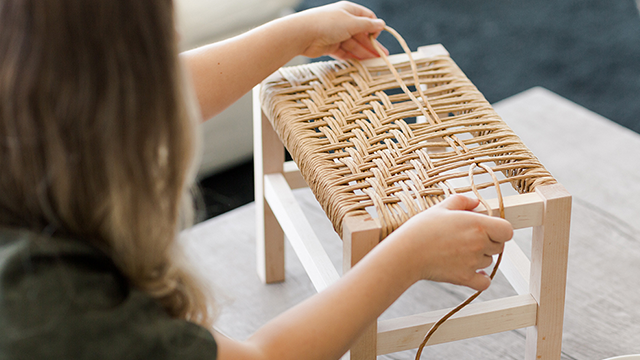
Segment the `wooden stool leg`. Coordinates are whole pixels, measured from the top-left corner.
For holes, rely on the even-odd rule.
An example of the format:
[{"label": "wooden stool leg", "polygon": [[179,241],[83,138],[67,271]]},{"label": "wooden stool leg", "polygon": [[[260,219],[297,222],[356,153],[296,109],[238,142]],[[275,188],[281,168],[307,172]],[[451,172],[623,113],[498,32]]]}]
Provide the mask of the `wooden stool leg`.
[{"label": "wooden stool leg", "polygon": [[530,291],[538,304],[537,326],[527,328],[526,351],[525,359],[529,360],[548,359],[560,359],[561,355],[563,321],[570,228],[571,206],[571,196],[561,184],[537,187],[536,191],[544,200],[544,206],[543,225],[533,228],[530,282]]},{"label": "wooden stool leg", "polygon": [[[380,242],[380,227],[370,216],[359,216],[345,219],[343,227],[343,251],[343,274],[349,270]],[[376,359],[377,353],[377,321],[374,321],[365,331],[356,342],[350,351],[350,360],[369,360]]]},{"label": "wooden stool leg", "polygon": [[266,116],[262,113],[259,97],[259,86],[253,90],[253,115],[254,149],[254,178],[256,213],[256,242],[257,272],[262,281],[266,283],[271,283],[284,281],[284,233],[264,197],[264,174],[283,172],[284,148]]}]

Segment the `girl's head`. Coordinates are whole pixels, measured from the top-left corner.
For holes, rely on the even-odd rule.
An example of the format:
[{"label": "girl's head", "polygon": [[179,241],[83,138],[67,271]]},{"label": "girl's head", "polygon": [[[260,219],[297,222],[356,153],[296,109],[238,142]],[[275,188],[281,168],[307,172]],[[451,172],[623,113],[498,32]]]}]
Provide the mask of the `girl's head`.
[{"label": "girl's head", "polygon": [[116,263],[134,284],[158,298],[171,314],[203,323],[208,321],[205,296],[174,258],[177,233],[187,214],[184,204],[191,205],[189,193],[194,157],[194,114],[185,94],[187,90],[178,64],[171,0],[1,0],[0,5],[0,191],[0,225],[26,228],[75,237],[92,242],[108,251]]}]

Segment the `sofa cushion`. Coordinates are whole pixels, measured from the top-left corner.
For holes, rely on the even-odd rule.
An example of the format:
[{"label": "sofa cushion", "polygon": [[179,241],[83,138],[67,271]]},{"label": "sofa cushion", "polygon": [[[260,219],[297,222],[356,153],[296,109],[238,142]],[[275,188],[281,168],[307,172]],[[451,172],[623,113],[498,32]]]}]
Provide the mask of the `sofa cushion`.
[{"label": "sofa cushion", "polygon": [[175,0],[178,29],[181,38],[180,47],[184,50],[229,37],[235,35],[278,17],[292,10],[301,0]]}]

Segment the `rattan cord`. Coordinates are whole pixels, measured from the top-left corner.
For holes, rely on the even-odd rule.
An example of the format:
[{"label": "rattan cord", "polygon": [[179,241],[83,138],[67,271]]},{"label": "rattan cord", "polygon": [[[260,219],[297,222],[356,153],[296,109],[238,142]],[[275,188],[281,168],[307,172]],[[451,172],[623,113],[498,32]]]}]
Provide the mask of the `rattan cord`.
[{"label": "rattan cord", "polygon": [[[471,185],[453,185],[454,180],[467,177],[468,168],[473,164],[486,164],[495,172],[503,175],[499,183],[509,182],[519,193],[531,192],[537,186],[556,182],[538,160],[496,113],[482,95],[448,56],[415,59],[416,82],[409,60],[391,65],[409,89],[412,99],[401,90],[389,66],[357,61],[330,61],[283,68],[263,82],[261,96],[264,111],[338,233],[342,235],[342,223],[346,216],[366,215],[369,209],[382,225],[382,239],[415,214],[438,203],[450,194],[472,192]],[[495,186],[491,180],[476,185],[480,189]],[[416,123],[411,120],[421,116],[427,121]]]}]

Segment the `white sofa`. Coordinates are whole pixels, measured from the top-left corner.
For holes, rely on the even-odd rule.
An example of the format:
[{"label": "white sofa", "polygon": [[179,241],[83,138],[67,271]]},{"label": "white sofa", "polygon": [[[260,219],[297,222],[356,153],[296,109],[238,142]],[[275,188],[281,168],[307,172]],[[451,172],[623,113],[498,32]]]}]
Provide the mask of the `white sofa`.
[{"label": "white sofa", "polygon": [[[180,34],[180,49],[185,50],[234,36],[285,14],[291,13],[300,0],[174,0],[176,6],[178,30]],[[251,95],[247,94],[224,112],[209,120],[202,125],[204,140],[202,163],[200,170],[200,177],[207,176],[233,166],[247,160],[252,157],[252,136]]]}]

